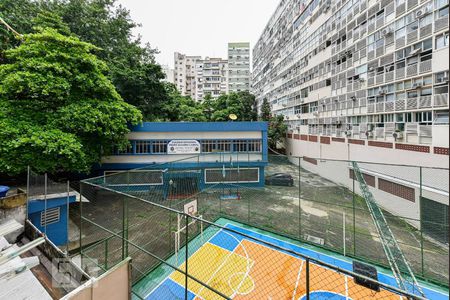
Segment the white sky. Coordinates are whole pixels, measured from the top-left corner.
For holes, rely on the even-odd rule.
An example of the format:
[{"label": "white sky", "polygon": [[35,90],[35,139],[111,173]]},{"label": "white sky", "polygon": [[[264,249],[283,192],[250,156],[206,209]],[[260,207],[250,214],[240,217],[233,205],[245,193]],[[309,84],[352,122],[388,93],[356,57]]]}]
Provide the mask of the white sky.
[{"label": "white sky", "polygon": [[179,52],[189,55],[195,55],[227,58],[227,42],[250,42],[252,48],[258,39],[280,0],[117,0],[120,4],[129,9],[132,19],[142,25],[135,33],[141,33],[143,42],[149,42],[153,48],[157,47],[161,53],[156,56],[157,62],[173,67],[173,52]]}]

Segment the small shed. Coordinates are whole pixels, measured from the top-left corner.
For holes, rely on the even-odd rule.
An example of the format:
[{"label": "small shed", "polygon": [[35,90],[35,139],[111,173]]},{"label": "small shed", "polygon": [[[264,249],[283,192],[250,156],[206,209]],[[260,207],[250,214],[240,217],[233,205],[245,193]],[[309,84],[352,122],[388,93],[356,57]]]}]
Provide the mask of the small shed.
[{"label": "small shed", "polygon": [[73,192],[68,193],[62,193],[42,195],[34,197],[28,202],[28,217],[34,225],[36,227],[42,232],[46,234],[49,239],[57,246],[65,245],[68,241],[68,211],[70,203],[76,202],[77,197],[77,193]]}]

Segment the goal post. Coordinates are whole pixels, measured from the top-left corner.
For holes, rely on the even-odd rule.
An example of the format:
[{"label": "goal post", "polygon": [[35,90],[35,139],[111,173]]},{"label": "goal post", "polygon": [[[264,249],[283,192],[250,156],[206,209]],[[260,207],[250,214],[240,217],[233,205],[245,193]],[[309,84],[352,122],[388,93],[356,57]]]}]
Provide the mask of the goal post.
[{"label": "goal post", "polygon": [[[198,203],[196,199],[184,205],[184,214],[178,213],[177,216],[177,229],[175,232],[175,250],[176,262],[178,265],[178,253],[181,247],[181,236],[184,231],[186,231],[186,226],[184,221],[187,216],[191,216],[196,217],[202,221],[202,215],[198,215]],[[200,234],[203,243],[203,222],[200,221]],[[186,225],[188,226],[194,225],[197,221],[197,219],[193,219]],[[188,241],[188,237],[186,237],[186,244]]]}]

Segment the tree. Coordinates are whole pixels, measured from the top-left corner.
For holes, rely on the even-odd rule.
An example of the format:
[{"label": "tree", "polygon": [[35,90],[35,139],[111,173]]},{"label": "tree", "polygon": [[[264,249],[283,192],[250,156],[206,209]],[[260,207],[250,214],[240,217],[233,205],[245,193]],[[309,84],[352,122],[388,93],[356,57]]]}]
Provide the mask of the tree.
[{"label": "tree", "polygon": [[[82,40],[97,46],[93,51],[99,58],[105,61],[108,66],[107,74],[118,92],[125,101],[139,108],[142,112],[146,120],[157,120],[162,103],[168,100],[168,96],[161,81],[164,77],[161,67],[155,61],[154,55],[158,51],[147,45],[142,46],[140,37],[134,38],[132,30],[138,26],[131,18],[128,10],[117,4],[115,0],[1,0],[0,5],[0,16],[18,31],[23,34],[35,32],[34,27],[49,27],[57,29],[60,33],[68,35],[63,31],[66,26],[71,32]],[[3,50],[13,48],[21,42],[0,25],[0,65],[2,62]],[[58,21],[57,16],[63,22]]]},{"label": "tree", "polygon": [[128,124],[138,124],[143,117],[136,108],[124,102],[106,75],[108,66],[93,54],[98,48],[75,37],[64,36],[56,30],[47,28],[35,33],[25,35],[22,43],[19,47],[5,51],[6,64],[0,65],[0,138],[2,142],[0,148],[0,172],[15,174],[25,171],[28,165],[40,172],[75,171],[87,172],[93,164],[99,162],[102,155],[110,153],[114,144],[123,149],[129,144],[124,135],[129,132]]},{"label": "tree", "polygon": [[260,120],[265,121],[270,121],[271,117],[272,117],[271,112],[271,107],[266,97],[265,99],[264,97],[263,102],[261,108]]},{"label": "tree", "polygon": [[162,104],[158,121],[206,121],[207,119],[204,114],[202,105],[189,97],[183,96],[181,95],[174,84],[170,83],[166,83],[164,84],[166,92],[168,95],[168,100]]},{"label": "tree", "polygon": [[269,147],[272,149],[276,149],[276,147],[277,143],[282,141],[285,137],[286,136],[287,128],[288,128],[284,121],[284,116],[282,115],[277,115],[272,117],[269,121],[268,136]]},{"label": "tree", "polygon": [[259,117],[260,121],[267,121],[269,124],[268,132],[269,148],[276,149],[277,143],[282,141],[286,134],[288,128],[284,121],[283,115],[272,115],[270,103],[268,102],[267,98],[264,98],[261,108],[261,113]]},{"label": "tree", "polygon": [[257,121],[256,103],[255,96],[247,91],[242,92],[226,94],[220,96],[215,100],[211,101],[210,105],[213,109],[212,120],[217,121],[229,121],[229,114],[235,114],[238,121]]}]

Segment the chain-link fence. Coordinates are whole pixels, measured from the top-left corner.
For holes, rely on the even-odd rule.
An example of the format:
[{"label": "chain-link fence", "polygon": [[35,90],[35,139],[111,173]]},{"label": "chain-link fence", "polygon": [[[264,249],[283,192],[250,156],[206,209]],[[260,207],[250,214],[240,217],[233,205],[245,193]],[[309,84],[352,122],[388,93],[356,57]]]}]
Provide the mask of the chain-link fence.
[{"label": "chain-link fence", "polygon": [[[81,182],[79,190],[84,200],[76,204],[78,213],[70,215],[80,232],[79,244],[83,264],[97,272],[103,272],[128,256],[132,257],[133,279],[136,297],[147,298],[149,290],[155,293],[179,293],[176,287],[186,287],[186,277],[189,288],[182,291],[211,299],[221,296],[227,298],[246,292],[264,272],[261,262],[270,270],[288,265],[283,257],[255,253],[250,260],[262,270],[260,275],[246,276],[245,259],[234,268],[226,263],[215,269],[207,267],[221,261],[220,249],[230,250],[236,233],[214,223],[222,218],[288,238],[387,268],[389,264],[374,221],[361,192],[351,162],[276,156],[271,158],[265,169],[265,187],[246,185],[240,174],[238,160],[223,159],[223,170],[211,176],[213,184],[205,184],[205,171],[199,163],[208,159],[201,156],[189,160],[189,167],[180,167],[180,163],[154,164],[145,168],[102,176]],[[360,171],[383,215],[405,258],[418,278],[448,286],[448,169],[436,169],[420,167],[359,163]],[[357,299],[369,294],[383,298],[383,291],[398,294],[397,290],[377,282],[380,292],[354,284],[354,273],[335,265],[328,266],[326,260],[318,259],[312,261],[309,256],[289,248],[302,271],[285,270],[280,272],[290,278],[294,272],[298,278],[287,290],[296,295],[291,288],[298,289],[299,296],[319,291],[321,284],[326,284],[328,290],[342,295],[343,289]],[[224,230],[234,238],[222,238],[223,245],[213,251],[203,251],[205,243]],[[284,254],[287,250],[269,241],[246,236],[246,240]],[[186,205],[195,200],[197,217],[192,217],[185,212]],[[242,249],[241,243],[231,251],[239,253],[237,261],[254,247]],[[266,289],[280,290],[280,283],[271,285],[263,281],[261,293]],[[214,278],[222,269],[234,276]],[[227,171],[235,168],[236,174]],[[211,292],[217,296],[208,298]],[[186,264],[186,246],[188,259]]]}]

